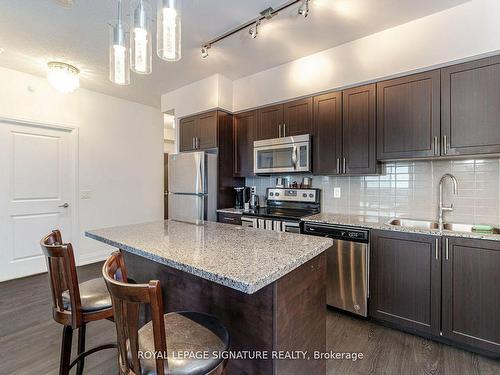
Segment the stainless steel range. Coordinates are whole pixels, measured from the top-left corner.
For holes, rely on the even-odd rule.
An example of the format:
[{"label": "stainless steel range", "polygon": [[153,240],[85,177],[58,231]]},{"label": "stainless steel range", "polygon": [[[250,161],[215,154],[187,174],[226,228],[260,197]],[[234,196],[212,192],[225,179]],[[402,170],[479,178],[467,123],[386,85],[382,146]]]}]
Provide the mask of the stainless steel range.
[{"label": "stainless steel range", "polygon": [[321,190],[317,189],[298,189],[276,188],[267,188],[266,193],[267,206],[245,212],[242,217],[242,226],[251,227],[282,232],[291,232],[300,233],[301,223],[301,218],[315,214],[320,212],[320,200]]}]

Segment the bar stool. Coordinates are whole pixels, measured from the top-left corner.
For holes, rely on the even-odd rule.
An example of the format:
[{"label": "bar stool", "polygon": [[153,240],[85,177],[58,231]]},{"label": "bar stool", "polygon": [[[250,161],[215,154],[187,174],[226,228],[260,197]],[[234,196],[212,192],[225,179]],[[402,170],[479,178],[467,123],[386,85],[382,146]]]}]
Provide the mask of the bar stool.
[{"label": "bar stool", "polygon": [[[227,359],[222,359],[223,353],[227,353],[229,349],[229,335],[227,329],[219,323],[215,317],[206,314],[194,312],[176,312],[164,314],[162,292],[159,281],[151,281],[147,284],[127,284],[127,273],[122,254],[116,251],[108,258],[103,267],[103,276],[111,295],[118,338],[120,374],[143,375],[195,375],[208,374],[212,375],[225,374]],[[152,320],[142,327],[138,329],[139,309],[141,304],[150,305]],[[209,353],[206,357],[198,359],[187,356],[180,358],[174,354],[189,353]],[[161,355],[150,355],[153,353],[161,353]]]},{"label": "bar stool", "polygon": [[[93,279],[79,284],[78,280],[73,251],[71,243],[63,244],[60,230],[54,230],[42,239],[40,243],[46,258],[52,296],[53,316],[54,320],[64,326],[63,330],[59,374],[68,375],[71,368],[77,363],[77,375],[83,375],[85,357],[100,350],[112,348],[116,348],[117,344],[109,344],[101,345],[85,351],[86,323],[106,319],[112,320],[113,314],[111,300],[103,278]],[[77,357],[71,362],[71,350],[73,330],[78,329],[78,340]]]}]

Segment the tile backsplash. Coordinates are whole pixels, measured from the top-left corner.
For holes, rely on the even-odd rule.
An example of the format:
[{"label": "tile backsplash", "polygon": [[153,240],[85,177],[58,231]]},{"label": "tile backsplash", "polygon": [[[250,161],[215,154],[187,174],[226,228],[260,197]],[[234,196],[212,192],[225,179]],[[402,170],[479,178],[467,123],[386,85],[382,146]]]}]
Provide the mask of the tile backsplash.
[{"label": "tile backsplash", "polygon": [[[393,217],[403,217],[419,219],[438,219],[438,191],[439,181],[443,174],[450,173],[457,178],[459,185],[458,194],[453,196],[451,183],[448,179],[444,185],[444,205],[454,204],[454,212],[444,212],[446,221],[480,224],[500,225],[500,158],[490,159],[419,161],[406,161],[383,163],[382,175],[353,177],[313,176],[313,187],[322,189],[322,211],[331,213]],[[266,188],[275,185],[275,176],[246,178],[246,186],[257,186],[257,191],[263,203]],[[302,175],[287,176],[290,182],[302,180]],[[336,187],[341,189],[341,198],[334,198],[334,191]]]}]

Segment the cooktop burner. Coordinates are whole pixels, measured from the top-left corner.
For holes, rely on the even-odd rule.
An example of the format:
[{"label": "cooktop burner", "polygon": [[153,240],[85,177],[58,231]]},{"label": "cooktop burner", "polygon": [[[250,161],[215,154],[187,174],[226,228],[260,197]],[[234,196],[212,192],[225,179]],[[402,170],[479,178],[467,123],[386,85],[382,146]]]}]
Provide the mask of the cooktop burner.
[{"label": "cooktop burner", "polygon": [[292,220],[299,221],[301,218],[315,214],[320,212],[320,189],[295,189],[273,188],[268,188],[266,194],[267,206],[245,212],[243,216],[248,216]]}]

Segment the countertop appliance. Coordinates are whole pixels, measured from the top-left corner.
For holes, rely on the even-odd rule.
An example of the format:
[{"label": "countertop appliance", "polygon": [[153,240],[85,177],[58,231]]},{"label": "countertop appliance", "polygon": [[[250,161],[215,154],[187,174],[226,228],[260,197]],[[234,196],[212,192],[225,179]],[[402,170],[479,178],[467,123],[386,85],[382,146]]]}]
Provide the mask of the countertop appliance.
[{"label": "countertop appliance", "polygon": [[217,152],[185,152],[183,153],[169,155],[169,165],[168,176],[169,188],[168,199],[169,219],[188,222],[200,225],[206,220],[211,221],[216,221],[217,194]]},{"label": "countertop appliance", "polygon": [[342,226],[306,222],[304,225],[303,233],[311,235],[328,237],[334,239],[334,246],[327,251],[327,305],[344,310],[366,317],[367,315],[367,303],[369,295],[369,230]]},{"label": "countertop appliance", "polygon": [[302,173],[311,171],[311,135],[294,136],[254,141],[254,173],[259,174],[285,173],[298,172]]},{"label": "countertop appliance", "polygon": [[318,189],[295,189],[273,188],[267,188],[266,193],[267,206],[258,209],[245,211],[242,216],[242,226],[251,227],[282,232],[291,232],[300,233],[301,222],[301,218],[315,214],[320,212],[320,199],[321,191]]},{"label": "countertop appliance", "polygon": [[238,209],[243,209],[244,205],[244,191],[245,187],[236,187],[234,188],[235,192],[235,208]]}]

